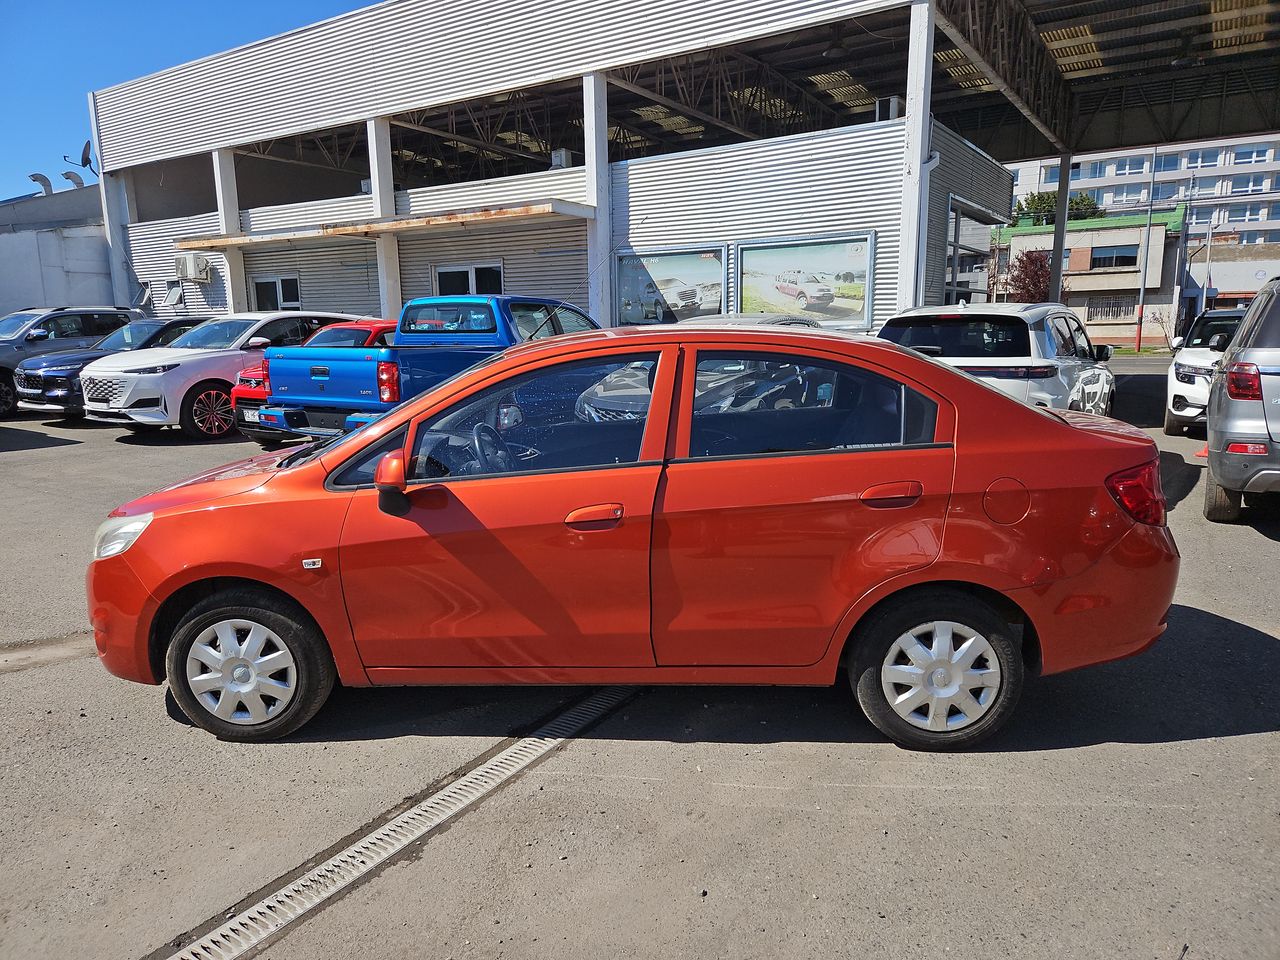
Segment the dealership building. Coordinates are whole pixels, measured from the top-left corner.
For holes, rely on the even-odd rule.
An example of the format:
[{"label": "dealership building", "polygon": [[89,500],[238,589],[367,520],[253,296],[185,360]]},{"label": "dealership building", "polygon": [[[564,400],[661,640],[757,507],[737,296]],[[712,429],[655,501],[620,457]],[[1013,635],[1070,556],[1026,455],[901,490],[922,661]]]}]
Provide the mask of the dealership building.
[{"label": "dealership building", "polygon": [[[1209,94],[1203,84],[1177,87],[1148,61],[1157,38],[1127,20],[1129,5],[967,0],[705,0],[701,2],[560,0],[479,9],[453,0],[389,1],[91,94],[90,99],[115,297],[163,316],[289,307],[394,316],[408,298],[433,294],[512,293],[569,299],[610,325],[724,311],[797,311],[839,326],[865,327],[905,307],[953,300],[960,286],[949,273],[963,228],[1006,223],[1015,185],[1001,162],[1092,146],[1148,143],[1171,113],[1209,136],[1268,119],[1239,108],[1240,83]],[[1185,18],[1210,51],[1190,73],[1251,76],[1249,92],[1276,88],[1274,43],[1254,57],[1217,58],[1211,51],[1224,20]],[[1060,38],[1087,23],[1096,55],[1084,59]],[[1128,96],[1113,94],[1155,84],[1164,98]]]}]

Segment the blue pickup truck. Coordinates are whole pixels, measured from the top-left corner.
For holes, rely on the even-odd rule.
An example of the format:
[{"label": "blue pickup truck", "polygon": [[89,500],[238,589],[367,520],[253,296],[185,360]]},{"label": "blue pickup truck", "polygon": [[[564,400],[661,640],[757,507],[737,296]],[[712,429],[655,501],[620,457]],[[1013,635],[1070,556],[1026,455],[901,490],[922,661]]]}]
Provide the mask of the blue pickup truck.
[{"label": "blue pickup truck", "polygon": [[267,348],[263,370],[271,394],[259,413],[259,428],[273,428],[294,436],[322,436],[353,429],[487,357],[524,341],[599,328],[584,312],[562,301],[532,297],[506,296],[456,296],[420,298],[406,302],[389,347],[293,347]]}]

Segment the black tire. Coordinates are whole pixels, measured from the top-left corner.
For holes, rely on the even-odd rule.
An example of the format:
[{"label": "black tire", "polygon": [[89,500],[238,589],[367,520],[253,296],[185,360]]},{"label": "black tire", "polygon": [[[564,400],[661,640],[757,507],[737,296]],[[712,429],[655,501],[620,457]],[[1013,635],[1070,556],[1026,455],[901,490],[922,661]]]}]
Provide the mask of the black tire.
[{"label": "black tire", "polygon": [[230,395],[231,385],[223,381],[209,380],[195,384],[187,393],[182,402],[180,412],[180,427],[185,435],[195,440],[212,440],[224,438],[234,429],[234,418]]},{"label": "black tire", "polygon": [[17,395],[12,371],[0,370],[0,418],[6,418],[13,415],[17,408]]},{"label": "black tire", "polygon": [[[851,642],[849,680],[861,709],[873,725],[899,746],[926,751],[950,751],[970,748],[998,731],[1014,711],[1022,692],[1026,672],[1016,631],[994,608],[964,592],[940,588],[915,591],[880,608],[857,627]],[[937,620],[954,622],[985,638],[998,662],[1000,678],[998,687],[977,720],[952,730],[934,731],[918,727],[895,712],[882,685],[882,668],[899,637]],[[952,707],[947,706],[946,722],[950,722]],[[985,656],[974,663],[985,663]],[[926,675],[934,668],[925,667]]]},{"label": "black tire", "polygon": [[1110,418],[1114,418],[1115,393],[1114,391],[1109,394],[1103,415]]},{"label": "black tire", "polygon": [[1235,523],[1239,521],[1242,510],[1243,492],[1228,490],[1216,481],[1210,470],[1206,470],[1203,515],[1209,521],[1219,523]]},{"label": "black tire", "polygon": [[[300,608],[277,597],[247,587],[218,593],[197,603],[178,623],[166,652],[166,673],[171,693],[185,715],[196,725],[224,740],[240,742],[259,742],[277,739],[294,732],[314,717],[329,696],[337,677],[330,650],[320,632]],[[236,722],[218,717],[192,689],[187,678],[187,663],[191,649],[204,632],[221,621],[240,620],[263,626],[279,639],[293,659],[293,694],[284,707],[261,722]]]},{"label": "black tire", "polygon": [[1163,434],[1169,436],[1178,436],[1183,435],[1186,431],[1186,427],[1184,423],[1178,419],[1166,408],[1164,413]]}]

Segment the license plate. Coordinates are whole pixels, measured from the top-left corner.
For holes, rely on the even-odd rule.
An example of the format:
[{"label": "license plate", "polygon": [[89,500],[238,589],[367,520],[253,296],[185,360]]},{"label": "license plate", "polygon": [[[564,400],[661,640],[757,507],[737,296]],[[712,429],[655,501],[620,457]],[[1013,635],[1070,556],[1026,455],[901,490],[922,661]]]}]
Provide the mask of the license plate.
[{"label": "license plate", "polygon": [[245,409],[241,412],[246,423],[259,423],[259,411],[256,409]]}]

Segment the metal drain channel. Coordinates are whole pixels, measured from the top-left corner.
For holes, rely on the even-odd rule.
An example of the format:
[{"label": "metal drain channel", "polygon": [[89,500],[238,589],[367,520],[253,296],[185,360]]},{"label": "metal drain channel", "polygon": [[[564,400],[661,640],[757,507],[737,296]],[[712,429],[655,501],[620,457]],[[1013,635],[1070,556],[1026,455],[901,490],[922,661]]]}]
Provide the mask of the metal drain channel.
[{"label": "metal drain channel", "polygon": [[613,687],[598,691],[524,738],[351,845],[332,858],[236,915],[231,920],[171,955],[169,960],[232,960],[260,946],[264,941],[476,802],[620,704],[633,693],[630,688]]}]

